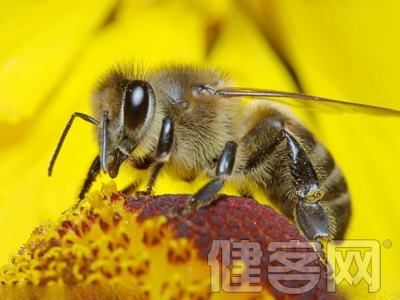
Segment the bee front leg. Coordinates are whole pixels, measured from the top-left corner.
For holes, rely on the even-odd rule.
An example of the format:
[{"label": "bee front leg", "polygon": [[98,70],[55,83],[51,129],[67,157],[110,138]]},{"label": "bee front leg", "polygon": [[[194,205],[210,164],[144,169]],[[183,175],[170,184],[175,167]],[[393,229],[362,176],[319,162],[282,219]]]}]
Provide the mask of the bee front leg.
[{"label": "bee front leg", "polygon": [[[80,193],[79,194],[79,199],[76,204],[72,206],[72,210],[78,207],[81,201],[85,198],[85,194],[89,191],[93,183],[96,179],[100,172],[101,167],[100,156],[97,156],[92,163],[87,174],[87,175]],[[64,214],[67,210],[66,210],[62,213]]]},{"label": "bee front leg", "polygon": [[172,118],[164,118],[163,121],[159,139],[155,154],[155,162],[152,167],[151,172],[150,178],[148,182],[147,187],[145,194],[147,195],[151,194],[155,181],[164,163],[168,161],[171,153],[174,142],[174,129],[173,122]]},{"label": "bee front leg", "polygon": [[216,170],[216,178],[209,182],[197,192],[189,198],[183,207],[179,208],[178,213],[182,212],[185,213],[190,212],[196,210],[201,207],[207,206],[218,198],[217,192],[221,189],[225,180],[231,175],[235,161],[236,157],[237,144],[238,143],[231,141],[226,144],[224,149],[219,159]]},{"label": "bee front leg", "polygon": [[84,199],[85,195],[89,190],[93,183],[96,179],[100,172],[101,165],[99,156],[97,156],[92,163],[88,172],[79,196],[79,200],[77,204],[77,206],[80,202],[80,201]]}]

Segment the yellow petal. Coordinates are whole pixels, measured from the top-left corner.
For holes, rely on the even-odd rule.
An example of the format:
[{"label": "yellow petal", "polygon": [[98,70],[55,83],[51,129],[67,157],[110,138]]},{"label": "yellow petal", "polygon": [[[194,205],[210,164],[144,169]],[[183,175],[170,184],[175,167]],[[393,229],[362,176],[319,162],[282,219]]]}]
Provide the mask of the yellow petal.
[{"label": "yellow petal", "polygon": [[115,5],[116,1],[89,1],[82,4],[79,0],[66,3],[62,1],[42,1],[38,3],[27,1],[20,1],[16,3],[2,3],[1,33],[0,40],[1,49],[0,54],[0,99],[2,99],[0,106],[0,120],[15,123],[24,119],[33,117],[39,108],[54,91],[59,82],[70,70],[73,60],[79,57],[79,53],[89,37],[105,20],[110,9]]}]

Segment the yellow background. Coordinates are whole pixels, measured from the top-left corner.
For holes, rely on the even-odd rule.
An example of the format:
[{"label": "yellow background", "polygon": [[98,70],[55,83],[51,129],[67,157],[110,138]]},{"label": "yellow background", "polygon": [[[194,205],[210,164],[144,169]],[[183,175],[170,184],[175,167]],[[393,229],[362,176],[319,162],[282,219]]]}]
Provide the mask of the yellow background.
[{"label": "yellow background", "polygon": [[[148,66],[164,61],[192,61],[220,66],[231,71],[232,77],[240,86],[295,91],[299,85],[303,92],[319,96],[400,109],[398,97],[400,90],[400,62],[398,55],[400,48],[400,39],[398,34],[400,5],[395,1],[387,1],[383,4],[372,0],[360,1],[300,1],[186,1],[180,0],[139,1],[70,1],[47,1],[35,3],[28,1],[9,2],[1,1],[0,24],[0,225],[0,265],[26,241],[32,229],[46,219],[56,220],[62,211],[74,203],[88,168],[98,150],[93,138],[93,126],[77,119],[69,134],[55,167],[53,177],[47,178],[47,166],[63,128],[74,111],[89,113],[88,99],[94,82],[111,64],[122,60],[131,59],[144,60]],[[346,176],[353,198],[353,217],[346,238],[357,239],[391,240],[392,246],[388,249],[381,247],[382,289],[375,297],[398,295],[400,278],[398,253],[400,242],[399,230],[400,198],[398,193],[400,160],[400,118],[379,117],[353,113],[329,114],[302,110],[299,114],[312,131],[331,151]],[[368,297],[366,284],[354,289],[364,297]],[[290,67],[296,79],[292,77],[286,66]],[[104,175],[99,181],[109,181]],[[130,175],[127,169],[125,179]]]}]

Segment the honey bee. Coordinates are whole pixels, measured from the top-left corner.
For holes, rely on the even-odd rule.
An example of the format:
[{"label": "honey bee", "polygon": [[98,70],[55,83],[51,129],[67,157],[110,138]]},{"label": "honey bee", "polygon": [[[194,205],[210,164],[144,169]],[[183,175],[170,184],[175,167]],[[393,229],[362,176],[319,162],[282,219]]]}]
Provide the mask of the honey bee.
[{"label": "honey bee", "polygon": [[[208,205],[218,198],[218,193],[227,180],[238,188],[242,194],[249,195],[254,184],[265,192],[268,197],[289,219],[293,220],[304,236],[311,242],[316,242],[320,239],[342,239],[351,217],[351,201],[346,180],[329,152],[287,107],[270,98],[295,99],[307,106],[309,102],[321,105],[336,105],[369,113],[400,115],[400,111],[287,92],[230,87],[226,74],[217,70],[184,65],[170,65],[146,73],[138,67],[114,67],[100,79],[91,98],[93,116],[80,113],[73,113],[63,132],[47,171],[50,176],[61,147],[74,119],[78,117],[95,125],[95,134],[100,147],[100,153],[93,162],[79,197],[82,200],[101,169],[112,178],[117,177],[122,163],[127,163],[138,169],[151,169],[145,194],[150,194],[161,168],[189,182],[201,174],[207,175],[211,180],[188,200],[175,214],[184,214]],[[244,97],[251,97],[252,101],[243,102]]]}]

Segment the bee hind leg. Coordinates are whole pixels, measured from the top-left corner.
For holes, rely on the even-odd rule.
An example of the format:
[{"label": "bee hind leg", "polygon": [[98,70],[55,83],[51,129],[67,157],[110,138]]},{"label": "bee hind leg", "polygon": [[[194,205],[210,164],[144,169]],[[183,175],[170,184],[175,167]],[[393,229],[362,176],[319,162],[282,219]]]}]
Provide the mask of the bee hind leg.
[{"label": "bee hind leg", "polygon": [[294,207],[294,218],[298,226],[306,237],[311,241],[315,240],[319,237],[326,238],[330,236],[329,218],[324,207],[320,201],[324,197],[324,192],[320,186],[319,178],[307,154],[296,139],[288,132],[284,130],[284,134],[287,141],[287,148],[289,157],[292,182],[292,186],[297,199],[296,204]]},{"label": "bee hind leg", "polygon": [[236,157],[237,143],[232,141],[228,141],[219,159],[216,170],[216,178],[209,182],[197,192],[190,197],[184,206],[180,207],[176,213],[185,213],[197,210],[199,208],[206,206],[210,204],[218,198],[218,192],[222,187],[225,180],[231,175],[235,161]]},{"label": "bee hind leg", "polygon": [[281,127],[277,132],[255,150],[249,157],[245,166],[244,170],[248,172],[260,164],[264,163],[265,159],[270,156],[281,143],[286,140],[287,153],[290,168],[291,188],[294,200],[287,199],[286,201],[294,201],[292,205],[286,207],[292,207],[292,210],[286,210],[285,213],[289,218],[293,218],[297,226],[303,234],[309,241],[314,243],[314,247],[322,261],[326,263],[326,259],[322,249],[322,245],[317,239],[324,238],[330,239],[332,235],[330,224],[330,220],[325,207],[321,201],[324,195],[324,191],[320,186],[319,178],[311,161],[305,150],[293,135],[288,131]]},{"label": "bee hind leg", "polygon": [[319,179],[311,161],[307,154],[298,141],[288,132],[284,130],[284,134],[287,141],[287,147],[290,163],[290,167],[292,180],[292,184],[297,200],[293,212],[294,219],[298,227],[307,239],[314,244],[314,248],[323,263],[329,268],[329,264],[323,251],[323,244],[317,239],[321,238],[326,239],[331,239],[332,231],[328,214],[321,200],[324,196],[324,192],[320,185]]},{"label": "bee hind leg", "polygon": [[[330,236],[329,220],[325,209],[319,200],[323,198],[324,192],[321,188],[318,176],[310,159],[306,152],[294,136],[287,130],[283,128],[279,128],[276,133],[260,146],[250,155],[244,168],[245,171],[248,172],[264,162],[284,140],[286,140],[288,160],[290,168],[291,188],[295,199],[293,204],[287,207],[293,207],[293,210],[288,210],[284,211],[289,217],[294,218],[297,225],[308,240],[313,241],[320,237],[326,237]],[[288,199],[285,201],[294,201]]]}]

